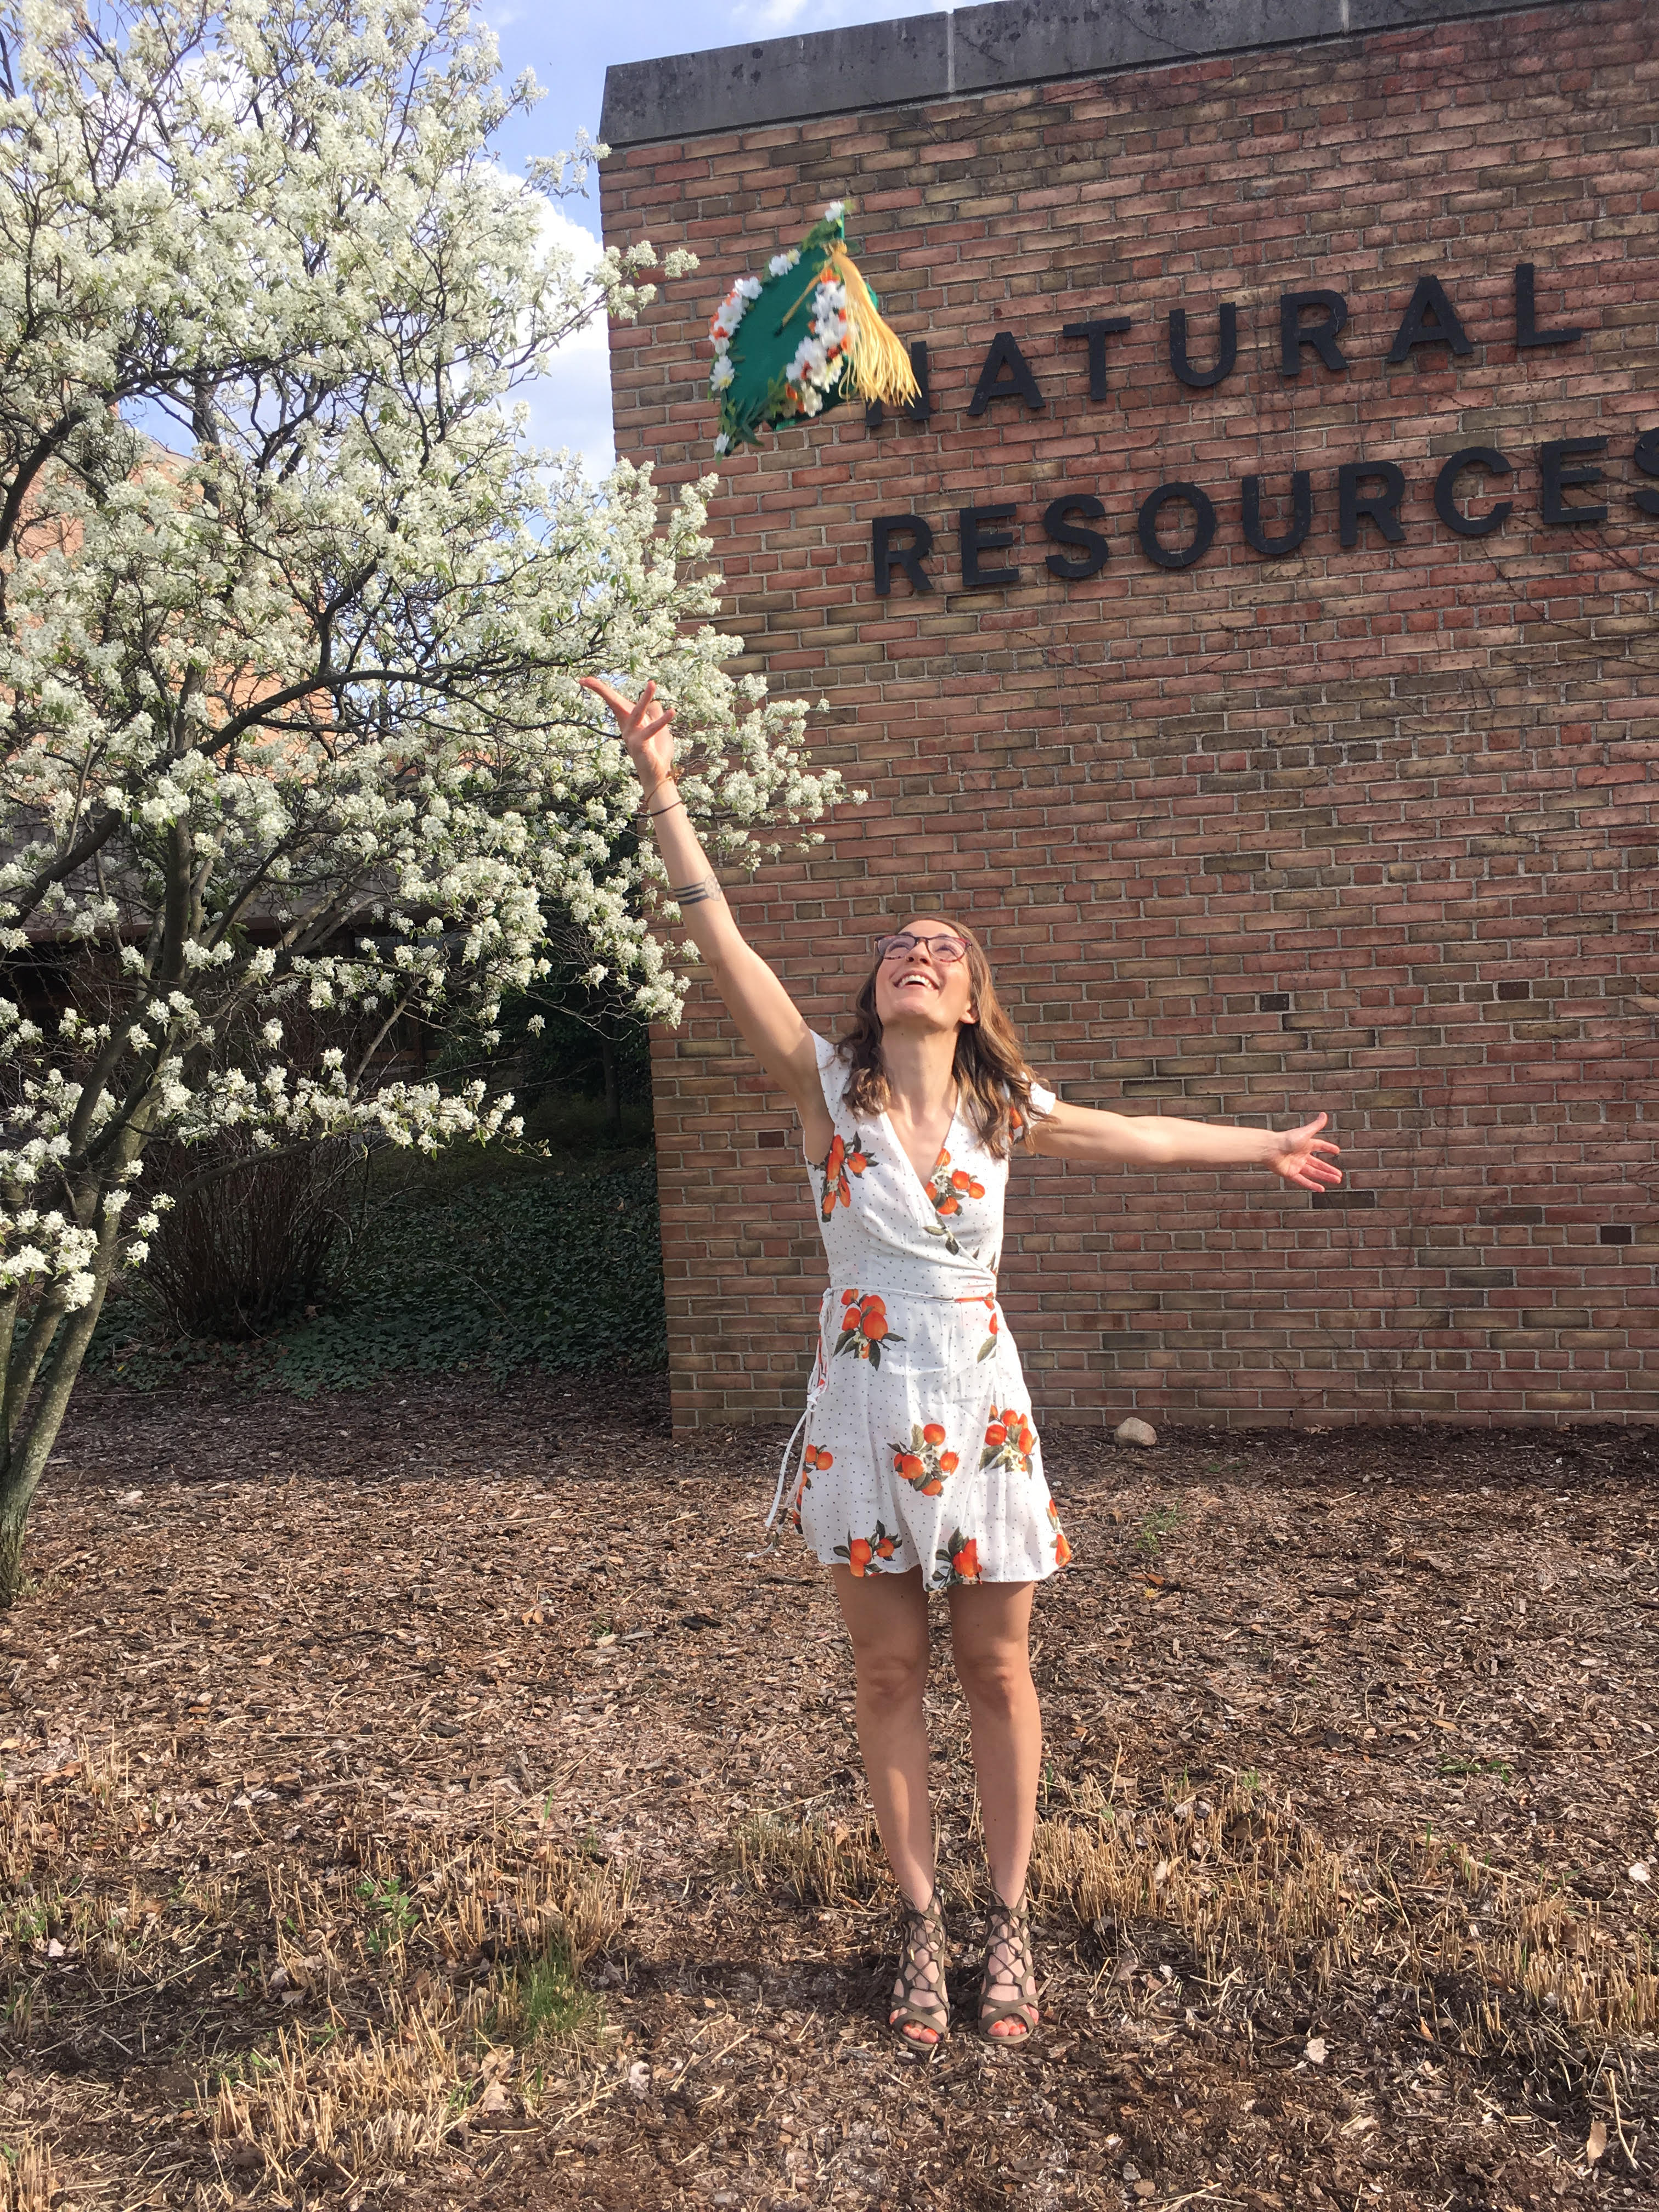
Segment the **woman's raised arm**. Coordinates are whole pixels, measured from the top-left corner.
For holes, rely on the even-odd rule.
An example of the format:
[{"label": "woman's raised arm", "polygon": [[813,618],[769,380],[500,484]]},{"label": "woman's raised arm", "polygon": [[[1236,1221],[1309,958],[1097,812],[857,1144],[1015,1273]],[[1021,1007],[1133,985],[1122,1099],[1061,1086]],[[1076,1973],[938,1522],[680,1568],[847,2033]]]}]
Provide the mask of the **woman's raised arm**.
[{"label": "woman's raised arm", "polygon": [[683,928],[713,975],[714,982],[749,1049],[801,1112],[810,1155],[829,1148],[832,1129],[817,1068],[815,1047],[805,1023],[775,972],[741,935],[674,782],[672,710],[654,707],[654,684],[649,683],[636,703],[600,678],[583,678],[582,686],[599,697],[612,712],[645,794],[643,803],[669,876],[670,895],[681,908]]}]

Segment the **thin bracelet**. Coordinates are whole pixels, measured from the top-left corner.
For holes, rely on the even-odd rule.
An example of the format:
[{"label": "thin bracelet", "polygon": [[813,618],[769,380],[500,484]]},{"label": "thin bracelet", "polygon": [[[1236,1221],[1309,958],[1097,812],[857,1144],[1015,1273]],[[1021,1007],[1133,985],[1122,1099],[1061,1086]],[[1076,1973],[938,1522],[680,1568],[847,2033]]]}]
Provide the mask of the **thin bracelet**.
[{"label": "thin bracelet", "polygon": [[684,798],[677,795],[676,799],[662,809],[647,809],[641,810],[648,818],[653,818],[672,811],[677,806],[684,805]]}]

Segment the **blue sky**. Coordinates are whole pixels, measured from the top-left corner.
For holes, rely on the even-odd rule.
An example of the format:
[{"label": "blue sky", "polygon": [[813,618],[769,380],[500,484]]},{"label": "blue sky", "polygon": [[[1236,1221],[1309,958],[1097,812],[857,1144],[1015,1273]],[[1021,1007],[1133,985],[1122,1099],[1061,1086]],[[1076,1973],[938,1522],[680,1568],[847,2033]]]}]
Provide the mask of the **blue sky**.
[{"label": "blue sky", "polygon": [[[608,0],[608,4],[549,6],[546,0],[484,0],[483,13],[500,43],[503,76],[509,81],[527,68],[546,94],[527,118],[516,118],[497,142],[504,166],[520,174],[526,157],[570,147],[580,127],[598,137],[605,68],[611,64],[933,11],[937,0]],[[611,452],[609,383],[603,333],[596,330],[568,345],[545,385],[523,395],[532,402],[533,434],[540,443],[570,446],[583,453],[592,473],[609,467]],[[588,198],[565,201],[562,235],[578,251],[596,251],[599,221],[596,179],[590,179]]]}]

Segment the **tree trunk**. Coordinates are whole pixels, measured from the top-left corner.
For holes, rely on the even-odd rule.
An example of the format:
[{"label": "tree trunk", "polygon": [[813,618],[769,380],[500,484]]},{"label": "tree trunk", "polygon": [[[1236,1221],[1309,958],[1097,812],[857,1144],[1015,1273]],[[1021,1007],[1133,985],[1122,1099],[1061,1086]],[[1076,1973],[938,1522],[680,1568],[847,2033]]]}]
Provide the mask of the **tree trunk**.
[{"label": "tree trunk", "polygon": [[608,1125],[613,1132],[621,1130],[622,1115],[617,1055],[614,1042],[608,1036],[601,1035],[600,1043],[605,1112]]},{"label": "tree trunk", "polygon": [[0,1511],[0,1607],[9,1610],[21,1585],[22,1578],[21,1565],[26,1522],[26,1509],[15,1518],[9,1512]]},{"label": "tree trunk", "polygon": [[28,1512],[58,1437],[101,1309],[112,1269],[117,1242],[113,1220],[109,1222],[94,1262],[94,1291],[86,1305],[63,1317],[32,1401],[12,1407],[13,1422],[0,1464],[0,1611],[11,1608],[21,1588],[24,1544]]}]

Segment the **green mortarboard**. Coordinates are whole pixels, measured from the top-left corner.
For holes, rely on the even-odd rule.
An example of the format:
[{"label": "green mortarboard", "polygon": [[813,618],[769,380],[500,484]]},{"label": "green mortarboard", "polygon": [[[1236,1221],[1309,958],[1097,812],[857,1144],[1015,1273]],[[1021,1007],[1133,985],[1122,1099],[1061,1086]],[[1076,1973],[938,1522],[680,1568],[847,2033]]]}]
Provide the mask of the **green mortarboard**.
[{"label": "green mortarboard", "polygon": [[745,276],[734,284],[710,325],[716,358],[709,387],[721,413],[716,452],[758,442],[761,428],[806,420],[853,397],[897,405],[917,397],[916,381],[902,343],[880,316],[878,303],[847,250],[844,229],[846,203],[836,201],[794,249],[773,256],[764,276]]}]

